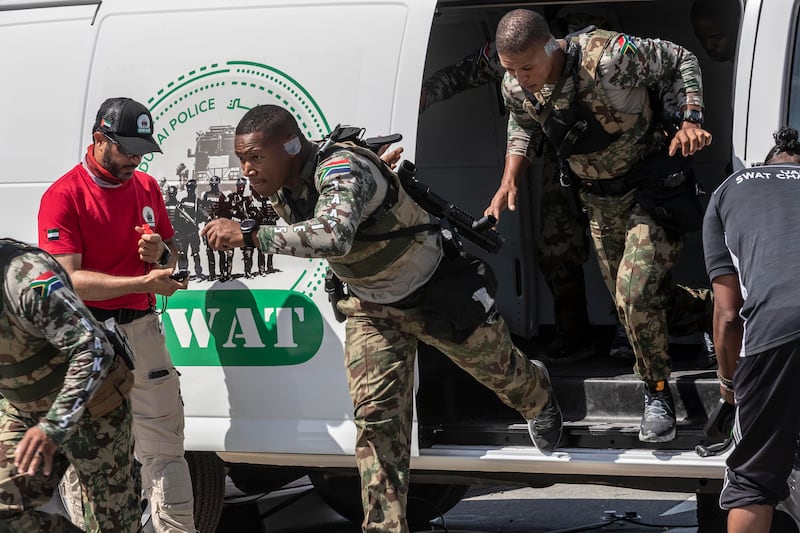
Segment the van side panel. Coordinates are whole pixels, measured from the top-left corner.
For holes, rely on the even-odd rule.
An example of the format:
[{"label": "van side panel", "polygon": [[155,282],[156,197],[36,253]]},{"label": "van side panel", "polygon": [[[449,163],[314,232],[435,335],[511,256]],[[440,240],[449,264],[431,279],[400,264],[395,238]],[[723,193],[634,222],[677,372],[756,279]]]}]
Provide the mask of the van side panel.
[{"label": "van side panel", "polygon": [[[105,97],[128,95],[146,104],[153,114],[155,135],[164,153],[147,155],[139,168],[180,188],[178,198],[186,195],[177,169],[181,164],[196,182],[199,198],[209,189],[208,178],[218,175],[225,194],[233,192],[241,170],[233,149],[233,130],[244,113],[257,104],[274,103],[291,110],[306,137],[318,140],[339,123],[363,126],[369,136],[398,132],[415,139],[418,95],[434,2],[386,1],[347,3],[319,0],[299,4],[292,2],[246,2],[176,1],[104,2],[96,18],[97,34],[85,109],[96,109]],[[352,454],[355,434],[343,360],[344,325],[334,321],[323,285],[326,262],[275,255],[275,273],[250,279],[242,276],[242,252],[234,251],[234,279],[222,283],[199,279],[161,304],[168,347],[180,371],[187,418],[186,449],[308,454]],[[146,36],[134,44],[119,36],[143,31]],[[201,260],[207,264],[207,252],[201,243]],[[83,131],[92,118],[86,113]],[[413,143],[406,146],[413,155]]]},{"label": "van side panel", "polygon": [[0,143],[0,159],[3,163],[2,192],[4,208],[0,210],[0,227],[4,227],[4,236],[10,236],[29,242],[36,242],[36,215],[41,195],[48,184],[59,177],[78,161],[85,146],[77,135],[84,116],[83,103],[90,61],[92,37],[91,21],[97,7],[93,5],[38,9],[3,10],[0,18],[0,48],[3,52],[3,82],[0,88],[0,113],[6,126],[4,142]]}]

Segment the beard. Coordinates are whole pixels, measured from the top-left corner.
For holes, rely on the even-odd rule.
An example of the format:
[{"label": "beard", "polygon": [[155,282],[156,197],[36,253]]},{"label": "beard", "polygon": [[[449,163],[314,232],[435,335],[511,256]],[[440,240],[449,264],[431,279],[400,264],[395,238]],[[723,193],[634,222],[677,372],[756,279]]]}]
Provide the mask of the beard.
[{"label": "beard", "polygon": [[131,178],[136,167],[137,166],[129,162],[125,164],[121,164],[117,162],[112,158],[110,149],[104,153],[101,162],[102,166],[113,176],[123,181],[127,180]]}]

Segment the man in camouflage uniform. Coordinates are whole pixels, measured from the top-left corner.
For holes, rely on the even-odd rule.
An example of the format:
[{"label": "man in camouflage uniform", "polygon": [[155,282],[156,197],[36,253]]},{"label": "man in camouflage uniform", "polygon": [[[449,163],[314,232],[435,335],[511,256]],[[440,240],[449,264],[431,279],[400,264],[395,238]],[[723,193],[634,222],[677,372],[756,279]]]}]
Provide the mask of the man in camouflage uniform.
[{"label": "man in camouflage uniform", "polygon": [[56,260],[43,251],[9,239],[0,239],[0,263],[2,270],[0,289],[0,462],[0,531],[16,533],[45,533],[82,531],[62,516],[36,510],[51,499],[61,478],[70,463],[76,469],[85,495],[84,516],[87,532],[137,532],[141,513],[139,502],[140,488],[133,455],[132,416],[128,394],[133,383],[132,373],[117,355],[103,328],[93,317],[74,292],[69,277]]},{"label": "man in camouflage uniform", "polygon": [[494,308],[493,301],[483,300],[481,289],[456,286],[447,291],[449,301],[461,296],[480,299],[481,317],[467,329],[466,338],[455,339],[429,334],[422,304],[431,300],[426,296],[449,277],[431,281],[437,271],[443,272],[458,260],[445,255],[440,232],[431,225],[432,217],[413,202],[401,187],[396,175],[372,151],[350,144],[311,143],[302,134],[293,116],[280,106],[264,105],[248,110],[236,128],[235,151],[253,188],[268,198],[289,227],[264,226],[244,234],[237,223],[224,219],[211,220],[202,232],[211,246],[223,250],[252,244],[266,252],[327,259],[331,269],[348,285],[350,297],[339,302],[338,310],[346,315],[345,363],[358,433],[355,454],[361,477],[365,532],[408,532],[406,513],[409,473],[413,395],[413,369],[417,345],[420,340],[440,350],[528,420],[529,433],[538,448],[547,453],[557,446],[562,427],[561,415],[543,363],[529,360],[513,345],[505,322],[494,311],[489,318],[482,314]]},{"label": "man in camouflage uniform", "polygon": [[[528,167],[531,145],[542,130],[557,149],[566,169],[579,181],[581,198],[588,211],[591,233],[604,279],[613,298],[635,353],[634,373],[645,382],[644,410],[639,438],[650,443],[673,440],[676,426],[673,401],[668,384],[671,363],[668,353],[668,320],[671,334],[684,335],[709,330],[711,318],[710,291],[675,286],[670,274],[684,243],[676,221],[662,216],[685,205],[689,211],[697,199],[680,160],[709,145],[712,136],[701,127],[703,107],[701,77],[697,60],[691,52],[668,41],[645,39],[602,30],[581,34],[568,41],[554,39],[542,15],[521,8],[505,15],[498,25],[496,40],[499,57],[506,71],[502,89],[509,116],[506,166]],[[660,83],[672,85],[669,98],[676,100],[680,113],[680,126],[668,142],[650,105],[650,91]],[[516,192],[515,174],[505,174],[488,210],[496,216],[513,202]],[[678,205],[648,207],[642,205],[648,192],[680,192]],[[697,227],[703,218],[697,201]]]},{"label": "man in camouflage uniform", "polygon": [[[543,350],[546,361],[568,363],[591,356],[595,352],[591,324],[588,316],[583,266],[590,254],[587,218],[575,195],[575,189],[560,181],[560,166],[554,147],[539,133],[540,144],[532,149],[531,157],[541,155],[543,162],[540,196],[540,217],[536,242],[536,249],[539,266],[553,297],[554,315],[557,337]],[[458,62],[435,72],[423,82],[420,100],[420,113],[433,104],[449,98],[468,89],[478,87],[490,82],[500,82],[505,72],[497,55],[495,43],[491,41]],[[566,33],[577,32],[591,25],[607,28],[612,24],[612,16],[597,12],[567,11],[561,9],[556,20]],[[618,357],[633,356],[623,329],[620,324],[611,349],[612,356]],[[574,9],[591,9],[586,6]],[[509,208],[515,210],[513,203]]]}]

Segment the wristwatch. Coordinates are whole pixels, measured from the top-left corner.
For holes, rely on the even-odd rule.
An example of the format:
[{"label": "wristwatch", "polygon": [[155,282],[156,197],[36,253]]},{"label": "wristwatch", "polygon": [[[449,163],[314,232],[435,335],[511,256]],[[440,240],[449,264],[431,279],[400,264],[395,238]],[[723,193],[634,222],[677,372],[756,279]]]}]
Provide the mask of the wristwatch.
[{"label": "wristwatch", "polygon": [[256,246],[254,239],[254,234],[256,234],[258,230],[259,226],[258,222],[254,219],[249,218],[244,220],[240,223],[240,227],[242,234],[244,243],[244,247],[249,248],[255,248]]},{"label": "wristwatch", "polygon": [[159,258],[157,262],[161,267],[166,266],[169,264],[171,257],[171,252],[168,246],[165,243],[164,247],[164,251],[160,257]]},{"label": "wristwatch", "polygon": [[696,109],[687,109],[683,112],[678,112],[677,115],[678,119],[682,122],[684,121],[700,125],[703,125],[704,121],[704,115],[702,110]]}]

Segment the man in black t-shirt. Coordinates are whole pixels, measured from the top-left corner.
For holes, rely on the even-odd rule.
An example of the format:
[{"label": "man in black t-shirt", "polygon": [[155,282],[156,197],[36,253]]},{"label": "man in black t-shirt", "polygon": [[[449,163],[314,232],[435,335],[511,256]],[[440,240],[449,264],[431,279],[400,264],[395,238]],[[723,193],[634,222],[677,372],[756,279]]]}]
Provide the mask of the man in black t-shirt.
[{"label": "man in black t-shirt", "polygon": [[789,496],[787,478],[792,470],[800,418],[800,388],[796,385],[800,371],[800,291],[797,284],[796,265],[800,264],[800,147],[797,130],[784,128],[775,134],[776,145],[767,156],[765,165],[739,171],[727,178],[712,195],[705,216],[703,234],[706,267],[714,291],[714,336],[719,366],[717,373],[722,397],[737,408],[734,430],[735,448],[727,460],[726,478],[720,500],[721,507],[729,510],[728,533],[756,533],[769,531],[775,505]]}]

